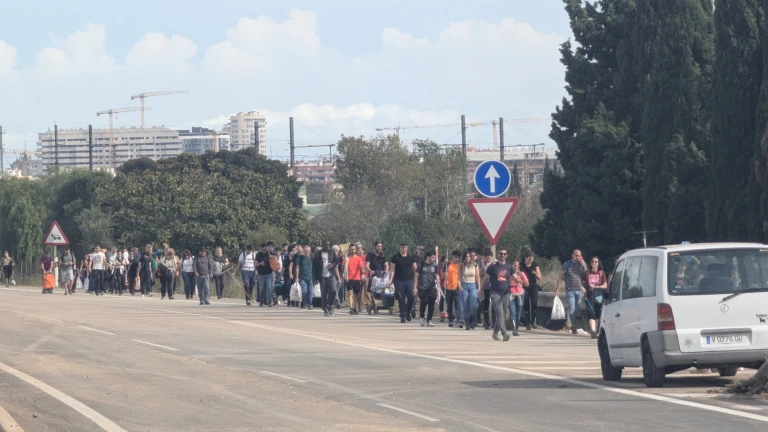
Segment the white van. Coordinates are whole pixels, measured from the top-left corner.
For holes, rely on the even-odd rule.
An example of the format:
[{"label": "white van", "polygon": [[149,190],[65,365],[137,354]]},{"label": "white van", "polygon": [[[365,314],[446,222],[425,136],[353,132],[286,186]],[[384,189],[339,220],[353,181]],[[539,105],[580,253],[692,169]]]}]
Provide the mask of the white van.
[{"label": "white van", "polygon": [[654,247],[635,250],[623,254],[617,262],[605,301],[598,342],[602,373],[604,380],[620,380],[624,367],[642,367],[645,384],[650,388],[664,385],[665,375],[692,367],[718,369],[721,376],[734,376],[739,367],[759,368],[768,356],[768,245],[745,243],[714,243]]}]

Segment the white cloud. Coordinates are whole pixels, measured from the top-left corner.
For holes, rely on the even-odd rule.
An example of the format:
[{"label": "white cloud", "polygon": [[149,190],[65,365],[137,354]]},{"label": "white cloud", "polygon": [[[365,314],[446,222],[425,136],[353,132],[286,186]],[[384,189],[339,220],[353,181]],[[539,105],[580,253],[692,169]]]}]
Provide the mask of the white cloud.
[{"label": "white cloud", "polygon": [[159,32],[151,32],[144,35],[127,54],[125,60],[125,66],[129,71],[144,74],[157,74],[157,70],[169,76],[194,73],[194,66],[190,64],[190,60],[197,54],[197,45],[189,39],[176,35],[169,37]]},{"label": "white cloud", "polygon": [[78,81],[91,77],[108,75],[113,73],[118,69],[115,60],[107,54],[105,46],[106,36],[106,29],[104,25],[88,23],[84,29],[73,33],[63,40],[54,38],[54,44],[58,47],[47,47],[43,49],[36,55],[34,63],[29,69],[29,73],[34,77],[41,80],[60,80],[73,79]]},{"label": "white cloud", "polygon": [[17,53],[14,47],[8,44],[4,41],[0,40],[0,78],[6,79],[10,78],[15,75],[15,71],[16,57]]}]

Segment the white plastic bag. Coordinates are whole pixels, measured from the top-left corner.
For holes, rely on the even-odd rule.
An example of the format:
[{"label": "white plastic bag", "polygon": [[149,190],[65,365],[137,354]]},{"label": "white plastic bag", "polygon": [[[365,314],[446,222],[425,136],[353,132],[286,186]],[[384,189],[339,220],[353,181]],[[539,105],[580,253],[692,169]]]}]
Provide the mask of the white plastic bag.
[{"label": "white plastic bag", "polygon": [[319,283],[315,283],[313,286],[312,291],[312,297],[314,298],[321,297],[321,292],[320,285]]},{"label": "white plastic bag", "polygon": [[83,289],[83,285],[82,280],[78,277],[76,281],[75,288],[77,290],[81,290]]},{"label": "white plastic bag", "polygon": [[293,282],[295,283],[291,286],[290,295],[290,301],[297,302],[301,301],[301,291],[300,284],[297,282]]},{"label": "white plastic bag", "polygon": [[551,320],[565,320],[566,316],[564,307],[559,297],[555,296],[554,299],[553,306],[551,314]]}]

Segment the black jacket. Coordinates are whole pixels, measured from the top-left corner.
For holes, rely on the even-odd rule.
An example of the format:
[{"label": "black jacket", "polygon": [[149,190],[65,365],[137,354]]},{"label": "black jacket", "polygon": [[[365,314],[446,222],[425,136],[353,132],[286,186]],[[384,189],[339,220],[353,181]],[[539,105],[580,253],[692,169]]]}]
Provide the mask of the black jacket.
[{"label": "black jacket", "polygon": [[[313,258],[313,279],[316,281],[321,281],[323,272],[322,251],[319,252],[317,252]],[[331,275],[335,277],[334,267],[338,265],[339,257],[335,254],[333,250],[328,251],[329,259],[329,263]]]}]

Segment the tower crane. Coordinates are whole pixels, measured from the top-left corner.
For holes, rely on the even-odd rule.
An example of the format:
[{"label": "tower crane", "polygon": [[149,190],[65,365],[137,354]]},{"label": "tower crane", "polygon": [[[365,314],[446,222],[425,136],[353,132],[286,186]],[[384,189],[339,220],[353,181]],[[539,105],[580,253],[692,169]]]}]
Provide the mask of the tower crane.
[{"label": "tower crane", "polygon": [[427,128],[431,128],[448,127],[455,126],[455,124],[441,124],[423,125],[401,126],[399,125],[392,127],[376,128],[375,130],[378,132],[391,130],[395,131],[397,137],[399,138],[399,134],[401,129],[406,129]]},{"label": "tower crane", "polygon": [[106,110],[97,112],[96,115],[98,116],[105,115],[109,114],[109,136],[110,158],[110,167],[114,170],[114,144],[113,127],[113,123],[114,115],[119,113],[132,112],[138,111],[151,110],[151,108],[142,106],[143,107],[130,107]]},{"label": "tower crane", "polygon": [[146,92],[131,96],[131,100],[140,99],[141,111],[141,127],[144,128],[145,126],[145,117],[144,113],[145,109],[145,99],[149,97],[171,95],[184,93],[188,93],[188,90],[176,90],[174,91],[164,91]]},{"label": "tower crane", "polygon": [[[499,151],[498,138],[498,120],[490,120],[492,121],[474,122],[470,123],[470,127],[477,127],[481,126],[492,125],[493,129],[493,151]],[[516,119],[504,119],[504,124],[509,123],[513,124],[526,123],[549,122],[551,121],[551,118],[518,118]]]}]

